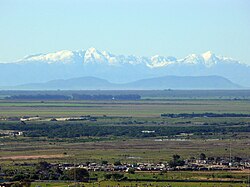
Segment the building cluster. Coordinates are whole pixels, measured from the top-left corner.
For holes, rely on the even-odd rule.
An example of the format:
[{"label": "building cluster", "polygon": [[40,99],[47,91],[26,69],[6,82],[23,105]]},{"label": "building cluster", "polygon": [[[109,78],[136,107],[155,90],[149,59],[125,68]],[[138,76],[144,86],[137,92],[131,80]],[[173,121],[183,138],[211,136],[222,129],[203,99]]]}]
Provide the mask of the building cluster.
[{"label": "building cluster", "polygon": [[22,131],[18,131],[6,130],[0,130],[0,136],[23,136],[23,132]]},{"label": "building cluster", "polygon": [[181,166],[170,167],[168,163],[137,163],[133,164],[125,163],[119,165],[109,164],[110,163],[104,164],[95,163],[73,164],[69,164],[67,163],[63,164],[59,164],[59,167],[64,170],[68,170],[76,167],[80,168],[84,168],[89,171],[101,171],[110,172],[114,171],[127,172],[132,168],[135,171],[177,171],[175,170],[184,171],[214,171],[219,170],[223,171],[232,170],[242,170],[249,169],[250,171],[250,160],[244,160],[237,162],[233,162],[231,163],[227,160],[222,159],[219,161],[197,160],[185,160],[185,164]]}]

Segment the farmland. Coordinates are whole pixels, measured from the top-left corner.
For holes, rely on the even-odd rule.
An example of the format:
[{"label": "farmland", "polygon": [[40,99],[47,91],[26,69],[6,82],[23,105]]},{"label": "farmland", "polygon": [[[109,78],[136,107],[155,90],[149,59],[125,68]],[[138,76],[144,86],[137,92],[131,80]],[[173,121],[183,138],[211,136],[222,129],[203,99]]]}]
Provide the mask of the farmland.
[{"label": "farmland", "polygon": [[[100,163],[106,161],[111,164],[119,161],[124,164],[141,163],[168,163],[174,154],[180,155],[182,159],[197,158],[203,152],[207,157],[220,158],[226,160],[236,157],[249,161],[250,147],[250,117],[244,117],[250,114],[250,91],[244,91],[209,91],[207,95],[202,91],[144,91],[125,91],[131,94],[139,94],[143,98],[139,100],[44,100],[3,99],[6,97],[19,94],[37,94],[33,92],[18,92],[12,91],[1,92],[0,112],[0,163],[3,170],[19,167],[19,163],[37,163],[42,161],[59,164],[67,163],[78,164],[89,162],[94,163]],[[177,171],[159,172],[155,172],[159,179],[172,179],[185,180],[189,178],[200,180],[209,178],[220,180],[220,176],[227,180],[236,180],[247,181],[248,169],[231,173],[233,171],[214,172],[210,171],[209,176],[201,170],[198,175],[204,175],[204,178],[195,178],[196,174],[189,171],[184,171],[179,175]],[[121,94],[121,91],[89,91],[85,94]],[[151,179],[154,173],[143,174],[137,173],[139,178]],[[132,181],[119,181],[120,185],[137,185]],[[117,185],[116,181],[104,181],[99,185],[104,186],[110,184]],[[219,117],[207,117],[200,114],[205,113],[218,114]],[[184,186],[183,182],[170,182],[171,186]],[[165,186],[167,183],[151,181],[152,185]],[[90,172],[90,176],[101,178],[102,174]],[[161,114],[177,114],[175,118],[167,117]],[[69,91],[57,91],[56,93],[71,95]],[[186,186],[195,186],[199,183],[189,182]],[[241,184],[236,181],[232,186],[240,186]],[[213,184],[202,182],[203,187]],[[64,182],[56,184],[64,187]],[[190,114],[185,117],[179,117],[184,114]],[[132,180],[135,176],[127,176]],[[166,178],[171,175],[175,178]],[[139,182],[144,185],[148,182]],[[222,114],[235,114],[230,116]],[[55,93],[51,91],[45,94]],[[244,114],[241,118],[238,114]],[[86,182],[85,186],[91,185]]]},{"label": "farmland", "polygon": [[23,115],[35,116],[36,115],[44,117],[49,116],[64,116],[62,117],[72,116],[91,115],[95,116],[106,115],[111,116],[154,117],[159,117],[160,114],[165,113],[185,113],[199,112],[232,113],[249,113],[250,100],[191,100],[169,100],[151,100],[133,101],[135,102],[127,101],[68,101],[10,101],[1,101],[0,105],[1,109],[1,116],[25,116]]}]

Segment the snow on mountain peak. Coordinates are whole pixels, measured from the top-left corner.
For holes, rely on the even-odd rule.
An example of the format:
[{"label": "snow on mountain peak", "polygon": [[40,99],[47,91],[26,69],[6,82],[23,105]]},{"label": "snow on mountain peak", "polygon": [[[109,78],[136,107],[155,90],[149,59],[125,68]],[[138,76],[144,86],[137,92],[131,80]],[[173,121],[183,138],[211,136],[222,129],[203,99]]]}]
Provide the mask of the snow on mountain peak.
[{"label": "snow on mountain peak", "polygon": [[157,67],[158,69],[158,67],[162,67],[172,64],[176,62],[176,58],[172,57],[166,57],[158,55],[154,55],[156,56],[153,56],[150,58],[151,64],[146,64],[150,67],[153,68]]},{"label": "snow on mountain peak", "polygon": [[50,64],[51,63],[59,62],[66,63],[70,63],[72,60],[73,55],[74,57],[74,53],[72,51],[66,50],[62,50],[54,53],[43,54],[28,56],[26,57],[22,60],[20,61],[32,61],[30,62],[37,61],[42,61]]},{"label": "snow on mountain peak", "polygon": [[97,52],[97,49],[93,47],[90,47],[90,48],[85,51],[87,51],[91,53],[93,53]]},{"label": "snow on mountain peak", "polygon": [[144,65],[150,68],[159,68],[168,66],[173,64],[197,65],[203,65],[207,67],[211,67],[216,64],[221,63],[239,63],[239,62],[230,58],[217,56],[210,51],[208,51],[202,54],[191,54],[182,59],[177,59],[171,56],[166,57],[158,55],[156,55],[149,57],[139,57],[131,55],[130,56],[120,55],[114,55],[108,52],[104,51],[99,51],[92,46],[90,49],[77,51],[63,50],[53,53],[34,55],[26,57],[18,62],[35,62],[52,64],[53,63],[59,63],[68,64],[72,63],[95,64],[104,64],[109,65],[122,66],[126,64],[129,65]]},{"label": "snow on mountain peak", "polygon": [[210,51],[208,51],[206,52],[201,55],[204,59],[206,61],[210,59],[214,54]]},{"label": "snow on mountain peak", "polygon": [[102,51],[102,54],[110,64],[114,65],[120,63],[118,61],[118,57],[106,51]]},{"label": "snow on mountain peak", "polygon": [[223,58],[221,58],[217,56],[213,53],[210,51],[208,51],[200,55],[194,54],[189,55],[186,57],[177,61],[180,63],[181,63],[193,65],[197,64],[204,65],[207,67],[210,67],[220,62],[223,62]]},{"label": "snow on mountain peak", "polygon": [[104,54],[92,47],[90,48],[85,51],[84,60],[83,58],[84,63],[102,63],[107,62],[107,58],[104,55]]},{"label": "snow on mountain peak", "polygon": [[204,63],[204,60],[201,55],[191,54],[182,59],[178,60],[179,63],[188,64],[200,64]]},{"label": "snow on mountain peak", "polygon": [[218,57],[210,51],[208,51],[204,53],[200,56],[202,56],[204,60],[204,64],[209,67],[213,66],[213,65],[218,63],[222,61],[223,59]]}]

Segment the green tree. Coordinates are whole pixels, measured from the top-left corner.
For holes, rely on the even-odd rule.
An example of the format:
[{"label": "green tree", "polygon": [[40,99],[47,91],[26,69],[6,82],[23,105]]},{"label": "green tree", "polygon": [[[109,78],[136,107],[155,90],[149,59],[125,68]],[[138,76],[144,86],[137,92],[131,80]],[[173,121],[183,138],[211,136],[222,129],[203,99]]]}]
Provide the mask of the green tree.
[{"label": "green tree", "polygon": [[108,163],[108,161],[104,160],[100,163],[103,165],[107,165]]},{"label": "green tree", "polygon": [[29,178],[25,175],[23,174],[17,174],[13,176],[12,180],[15,181],[21,181]]},{"label": "green tree", "polygon": [[119,180],[123,179],[124,175],[125,174],[117,173],[113,173],[111,178],[114,180]]},{"label": "green tree", "polygon": [[49,169],[50,168],[50,164],[49,163],[45,161],[42,161],[38,163],[36,167],[37,169],[38,170],[45,171]]},{"label": "green tree", "polygon": [[72,168],[74,169],[70,169],[67,173],[69,179],[72,180],[83,181],[83,180],[88,178],[89,177],[89,173],[86,169],[82,168]]},{"label": "green tree", "polygon": [[179,155],[176,154],[172,156],[172,160],[169,162],[169,166],[171,167],[182,166],[185,164],[185,161],[182,159],[181,158]]},{"label": "green tree", "polygon": [[131,168],[129,168],[128,171],[129,174],[135,174],[135,169]]},{"label": "green tree", "polygon": [[10,186],[12,187],[23,187],[23,185],[19,183],[15,183]]},{"label": "green tree", "polygon": [[174,161],[178,160],[179,158],[180,160],[180,156],[176,154],[172,156]]},{"label": "green tree", "polygon": [[200,156],[200,160],[206,160],[206,155],[203,153],[201,153]]},{"label": "green tree", "polygon": [[29,182],[24,182],[20,183],[15,183],[10,186],[12,187],[30,187],[31,185],[31,183]]},{"label": "green tree", "polygon": [[115,166],[122,165],[120,161],[115,161],[114,164]]}]

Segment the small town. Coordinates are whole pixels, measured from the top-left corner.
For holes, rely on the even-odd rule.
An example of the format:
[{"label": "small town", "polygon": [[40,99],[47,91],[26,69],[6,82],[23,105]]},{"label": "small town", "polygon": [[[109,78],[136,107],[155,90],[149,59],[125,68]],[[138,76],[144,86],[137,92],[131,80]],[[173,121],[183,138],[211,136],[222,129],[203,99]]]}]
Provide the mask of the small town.
[{"label": "small town", "polygon": [[[185,160],[181,163],[183,161],[178,161],[179,157],[175,160],[169,162],[161,163],[145,163],[140,162],[132,164],[126,163],[121,163],[119,160],[113,163],[109,163],[106,161],[102,161],[102,163],[88,162],[84,163],[72,164],[67,163],[59,164],[55,164],[51,163],[51,167],[58,167],[63,170],[69,170],[75,168],[83,168],[89,171],[100,171],[111,172],[115,171],[124,172],[128,172],[131,168],[136,171],[174,171],[214,171],[219,170],[223,171],[238,170],[250,170],[250,160],[237,157],[233,158],[231,163],[228,158],[224,159],[222,158],[212,158],[214,157],[206,159],[196,159],[194,158]],[[25,163],[21,165],[29,165]],[[177,157],[180,155],[173,155]]]},{"label": "small town", "polygon": [[[45,162],[45,163],[41,162],[41,164],[46,164],[48,168],[58,168],[63,171],[66,170],[70,170],[76,168],[82,168],[90,172],[96,172],[100,171],[109,172],[131,172],[131,170],[135,172],[156,172],[179,171],[241,171],[245,171],[250,170],[250,159],[243,159],[239,157],[235,157],[230,160],[227,158],[222,158],[216,157],[218,158],[210,157],[206,158],[205,154],[201,153],[200,157],[203,157],[198,159],[193,158],[182,160],[179,155],[173,155],[173,159],[171,161],[167,162],[152,163],[148,162],[139,162],[131,164],[132,163],[122,163],[119,161],[115,161],[114,163],[110,163],[107,161],[103,161],[100,163],[93,162],[79,163],[49,163]],[[15,166],[26,166],[35,167],[37,163],[31,163],[25,162],[23,163],[15,163]],[[6,176],[3,169],[2,171],[0,167],[0,177]]]},{"label": "small town", "polygon": [[[173,155],[173,159],[168,162],[150,163],[151,162],[124,163],[117,161],[110,163],[104,160],[99,163],[94,162],[76,163],[49,163],[45,161],[41,161],[37,163],[27,162],[19,163],[15,163],[13,167],[22,168],[20,167],[36,168],[36,173],[29,173],[27,169],[26,172],[18,172],[18,170],[10,171],[0,167],[0,178],[3,183],[0,185],[6,187],[16,180],[30,182],[39,181],[48,182],[65,181],[92,182],[99,181],[100,176],[96,174],[93,177],[93,173],[104,173],[104,180],[125,181],[137,181],[142,179],[133,179],[125,177],[125,173],[132,175],[138,173],[147,173],[151,174],[162,173],[169,173],[177,171],[196,171],[203,172],[207,171],[214,172],[219,171],[230,172],[237,171],[250,172],[250,160],[237,157],[230,158],[208,157],[207,159],[205,154],[201,153],[199,159],[192,158],[184,160],[183,161],[179,155]],[[147,181],[164,181],[169,182],[174,181],[176,182],[185,181],[185,179],[168,178],[164,179],[144,179]],[[78,171],[82,176],[78,178],[76,176]],[[207,179],[203,181],[212,181],[215,179]],[[238,179],[234,179],[235,182],[242,182]],[[70,174],[72,170],[76,174],[70,175]],[[226,182],[226,180],[221,179],[220,182]],[[10,177],[10,172],[13,177]],[[85,171],[82,173],[79,171]]]}]

